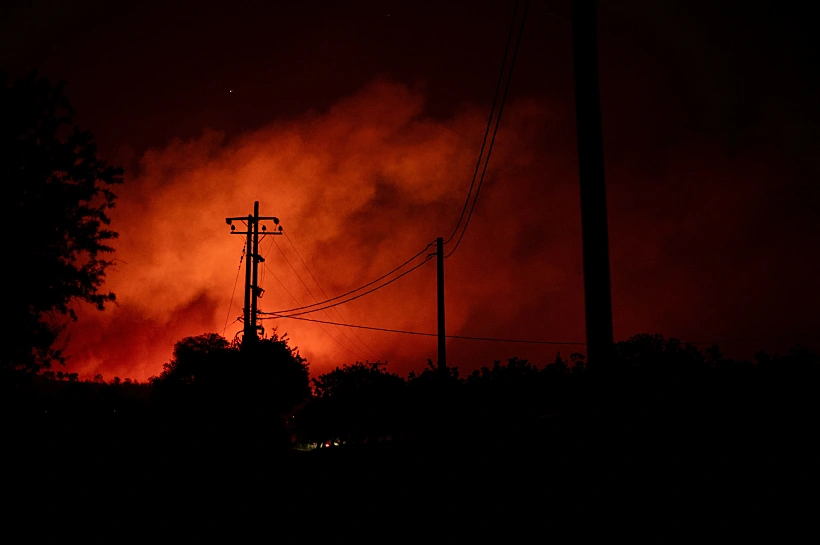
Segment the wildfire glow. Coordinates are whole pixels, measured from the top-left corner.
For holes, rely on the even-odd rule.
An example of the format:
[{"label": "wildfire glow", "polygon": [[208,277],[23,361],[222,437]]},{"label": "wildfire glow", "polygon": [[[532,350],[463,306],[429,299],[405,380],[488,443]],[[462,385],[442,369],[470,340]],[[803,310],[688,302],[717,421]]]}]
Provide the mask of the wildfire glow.
[{"label": "wildfire glow", "polygon": [[[331,298],[388,272],[439,236],[450,237],[467,193],[486,122],[486,108],[465,108],[451,119],[433,119],[424,115],[424,97],[403,84],[379,79],[324,112],[281,121],[231,141],[208,129],[192,141],[177,140],[143,154],[137,171],[128,173],[113,214],[118,264],[109,272],[105,289],[117,293],[117,305],[103,312],[79,307],[80,321],[69,328],[68,367],[85,379],[97,374],[145,379],[158,373],[176,342],[186,336],[222,331],[230,339],[241,329],[242,273],[234,291],[244,237],[232,235],[223,218],[248,214],[258,199],[262,215],[278,215],[288,236]],[[571,341],[584,340],[581,241],[572,114],[568,106],[520,99],[508,105],[481,194],[464,241],[446,265],[447,333],[473,336]],[[721,191],[695,190],[709,186],[699,166],[690,163],[657,179],[644,175],[636,193],[633,168],[628,162],[614,162],[608,174],[616,337],[648,331],[677,336],[729,335],[754,321],[754,313],[732,320],[745,300],[742,290],[767,274],[767,264],[752,266],[734,284],[739,291],[725,309],[709,305],[726,283],[713,274],[730,274],[729,256],[710,256],[710,271],[696,265],[709,247],[690,247],[692,261],[675,251],[679,244],[708,238],[711,244],[731,244],[733,232],[755,222],[754,215],[735,214],[731,222],[709,213],[721,208],[737,184],[723,183]],[[356,360],[388,360],[391,371],[404,374],[436,358],[436,338],[344,329],[291,320],[263,324],[288,336],[310,363],[313,375]],[[435,332],[435,268],[431,263],[389,287],[338,308],[311,315],[316,319],[416,331]],[[319,300],[325,299],[285,237],[266,237],[260,248],[267,261],[260,269],[260,285],[266,290],[259,308],[272,311],[315,302],[274,244],[278,245]],[[447,360],[466,371],[514,355],[540,362],[584,347],[451,341]],[[724,169],[727,177],[742,182],[749,200],[763,189],[747,166],[739,170]],[[692,192],[686,208],[675,205],[683,187]],[[630,192],[622,191],[623,180],[630,180]]]}]

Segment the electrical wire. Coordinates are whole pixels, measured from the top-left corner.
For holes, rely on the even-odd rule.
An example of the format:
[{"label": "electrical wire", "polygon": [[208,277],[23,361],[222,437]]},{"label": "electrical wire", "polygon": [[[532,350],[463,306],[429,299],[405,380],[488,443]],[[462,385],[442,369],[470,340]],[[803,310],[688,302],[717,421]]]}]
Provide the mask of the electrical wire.
[{"label": "electrical wire", "polygon": [[224,336],[224,334],[228,327],[233,324],[240,321],[240,317],[237,317],[235,320],[225,326],[220,334]]},{"label": "electrical wire", "polygon": [[[429,248],[435,244],[435,240],[426,246],[426,247],[403,263],[397,267],[372,281],[357,288],[340,295],[315,304],[302,306],[295,308],[278,311],[276,312],[280,314],[303,310],[309,308],[320,306],[345,297],[372,285],[389,276],[407,265],[422,254]],[[367,292],[370,293],[392,282],[418,267],[417,266],[385,284]],[[432,254],[429,254],[422,264],[428,260]],[[353,300],[367,293],[348,299]],[[334,304],[323,308],[331,308],[336,305]]]},{"label": "electrical wire", "polygon": [[505,71],[510,44],[511,44],[517,16],[519,2],[517,1],[515,5],[513,18],[511,22],[508,37],[503,56],[501,67],[496,86],[490,112],[484,134],[482,143],[467,196],[458,221],[451,235],[444,243],[449,244],[454,237],[460,226],[468,207],[481,163],[490,130],[494,116],[495,110]]},{"label": "electrical wire", "polygon": [[308,310],[301,310],[310,306],[298,308],[292,310],[299,310],[299,312],[294,312],[291,314],[287,314],[291,311],[267,312],[259,313],[266,315],[275,315],[281,317],[289,317],[312,313],[346,303],[378,290],[398,280],[408,274],[414,271],[429,261],[430,257],[432,257],[436,254],[428,254],[424,261],[385,283],[365,292],[352,297],[348,299],[319,308]]},{"label": "electrical wire", "polygon": [[226,317],[225,325],[223,329],[221,334],[223,334],[229,325],[228,322],[229,316],[231,311],[239,276],[241,270],[243,259],[245,258],[246,248],[246,244],[243,244],[243,248],[242,253],[240,259],[234,286],[230,302],[228,311]]},{"label": "electrical wire", "polygon": [[[274,239],[274,243],[284,259],[299,280],[306,289],[311,297],[318,303],[318,300],[288,258],[282,249]],[[342,329],[337,326],[337,328],[342,335],[344,337],[358,350],[362,350]],[[323,310],[324,313],[330,320],[331,318],[327,311]],[[297,304],[302,304],[298,301],[297,299]]]},{"label": "electrical wire", "polygon": [[[329,297],[297,249],[292,240],[286,232],[284,232],[286,238],[294,251],[302,263],[304,267],[310,275],[326,299]],[[352,329],[351,332],[367,350],[380,360],[383,358],[376,352],[356,333],[355,329]],[[347,321],[337,307],[333,307],[336,313],[346,325]]]},{"label": "electrical wire", "polygon": [[265,257],[266,259],[268,254],[273,247],[273,240],[275,240],[275,237],[272,236],[272,239],[271,244],[269,244],[268,248],[263,255],[263,260]]},{"label": "electrical wire", "polygon": [[[308,318],[303,318],[292,316],[272,316],[264,319],[291,318],[292,319],[336,325],[354,328],[386,332],[412,335],[423,336],[438,336],[437,333],[410,331],[349,324],[340,324]],[[572,342],[554,341],[532,340],[491,338],[471,336],[455,335],[445,335],[446,338],[469,340],[512,343],[531,344],[566,345],[586,345],[586,342]]]},{"label": "electrical wire", "polygon": [[498,115],[490,142],[481,176],[477,187],[471,208],[458,239],[452,250],[444,257],[449,258],[457,249],[467,229],[475,208],[479,194],[484,182],[489,161],[499,127],[511,80],[520,45],[529,5],[529,1],[526,1],[514,52],[508,74],[504,92],[499,109]]},{"label": "electrical wire", "polygon": [[[273,319],[286,318],[341,326],[369,330],[393,333],[436,337],[437,333],[411,331],[350,324],[342,324],[294,316],[283,316],[274,315],[260,319],[268,320]],[[533,344],[562,345],[574,345],[585,346],[587,342],[569,341],[553,341],[535,340],[494,338],[458,335],[445,335],[446,338],[510,343]],[[690,345],[740,343],[790,339],[797,338],[818,338],[820,335],[814,334],[796,334],[780,336],[708,341],[681,341]]]},{"label": "electrical wire", "polygon": [[[320,323],[319,325],[322,330],[332,339],[343,348],[351,354],[356,358],[360,358],[365,359],[362,354],[357,354],[352,351],[329,333]],[[263,266],[269,270],[272,275],[277,281],[284,290],[297,304],[301,304],[297,298],[292,294],[275,274],[272,270],[270,270],[266,263],[262,262]],[[257,317],[257,320],[264,320],[265,318],[261,317]],[[268,314],[258,310],[258,314]]]},{"label": "electrical wire", "polygon": [[[267,268],[263,267],[259,273],[259,278],[256,286],[260,289],[258,298],[261,299],[262,295],[264,292],[264,288]],[[264,262],[265,257],[264,256],[260,262]]]}]

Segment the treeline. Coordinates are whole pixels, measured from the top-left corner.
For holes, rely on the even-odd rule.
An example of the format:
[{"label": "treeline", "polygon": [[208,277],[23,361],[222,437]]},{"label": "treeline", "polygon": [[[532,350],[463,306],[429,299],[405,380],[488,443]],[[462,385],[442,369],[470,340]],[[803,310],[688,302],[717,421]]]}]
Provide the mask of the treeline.
[{"label": "treeline", "polygon": [[281,338],[263,340],[251,350],[242,350],[214,333],[180,340],[161,374],[144,383],[126,379],[79,381],[75,374],[47,372],[18,378],[16,384],[5,381],[4,410],[7,426],[25,434],[35,430],[40,440],[95,442],[107,437],[134,435],[147,444],[158,440],[175,449],[207,449],[222,441],[268,453],[294,448],[308,449],[402,441],[431,441],[443,443],[533,440],[545,427],[587,425],[592,421],[644,429],[675,429],[684,424],[705,430],[726,427],[728,433],[744,427],[785,427],[820,415],[820,398],[815,393],[820,380],[820,356],[799,346],[783,356],[759,352],[753,361],[727,359],[715,346],[706,350],[657,335],[640,335],[615,345],[612,361],[597,369],[587,367],[583,354],[559,355],[543,367],[519,358],[497,361],[462,377],[458,368],[439,368],[429,360],[427,368],[404,379],[380,365],[364,363],[343,366],[309,380],[308,363]]},{"label": "treeline", "polygon": [[258,484],[277,498],[299,503],[355,489],[396,503],[437,491],[477,507],[496,498],[549,493],[558,503],[585,502],[589,493],[628,494],[645,498],[668,497],[674,490],[702,496],[700,501],[770,497],[783,497],[782,483],[798,482],[815,464],[820,451],[814,438],[820,415],[820,358],[816,352],[798,347],[780,356],[759,352],[752,361],[727,359],[715,346],[705,350],[657,335],[640,335],[615,345],[612,360],[597,367],[580,354],[558,355],[544,366],[514,357],[462,375],[457,367],[441,369],[429,360],[425,369],[402,378],[380,365],[364,363],[342,366],[310,379],[308,364],[286,340],[274,337],[244,350],[214,333],[180,340],[161,373],[147,382],[59,379],[57,375],[4,373],[1,422],[8,468],[13,468],[21,491],[47,489],[69,497],[75,489],[94,489],[119,498],[182,494],[189,503],[213,501],[214,489],[245,493]]},{"label": "treeline", "polygon": [[535,441],[545,426],[566,425],[587,426],[596,423],[610,430],[628,427],[660,434],[686,426],[706,432],[723,429],[729,435],[744,427],[779,427],[783,429],[820,416],[820,398],[815,394],[820,381],[820,356],[800,346],[781,356],[758,352],[753,361],[727,359],[716,346],[703,351],[692,345],[657,335],[640,335],[616,344],[613,356],[604,369],[586,367],[584,355],[575,353],[565,360],[560,354],[541,368],[528,361],[516,358],[486,366],[462,378],[456,369],[438,370],[430,361],[426,370],[404,379],[374,365],[363,364],[341,367],[314,380],[314,397],[291,418],[298,442],[309,447],[427,437],[439,441]]},{"label": "treeline", "polygon": [[166,461],[194,458],[203,463],[216,460],[231,461],[250,455],[256,459],[285,451],[289,445],[283,415],[310,394],[307,363],[287,343],[287,339],[268,338],[244,351],[214,333],[184,339],[176,343],[172,359],[164,365],[161,373],[146,382],[117,378],[107,383],[100,374],[90,381],[80,381],[72,374],[3,369],[0,423],[10,444],[15,445],[8,453],[22,467],[46,467],[58,460],[60,464],[99,471],[120,471],[124,467],[137,467],[139,472],[167,472]]}]

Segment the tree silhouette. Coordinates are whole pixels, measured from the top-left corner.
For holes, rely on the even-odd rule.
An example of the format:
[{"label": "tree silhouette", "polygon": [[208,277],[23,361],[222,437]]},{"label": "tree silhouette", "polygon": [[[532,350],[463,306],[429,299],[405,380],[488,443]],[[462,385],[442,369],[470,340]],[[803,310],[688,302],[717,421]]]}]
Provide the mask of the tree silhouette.
[{"label": "tree silhouette", "polygon": [[310,395],[308,364],[299,354],[297,349],[290,347],[286,338],[280,338],[274,334],[272,338],[260,340],[249,349],[244,350],[231,344],[223,337],[213,332],[197,336],[187,337],[175,343],[172,360],[164,364],[160,375],[151,379],[158,397],[189,406],[201,404],[213,407],[217,405],[228,405],[249,410],[253,406],[253,412],[263,411],[279,415],[287,413],[298,403]]},{"label": "tree silhouette", "polygon": [[300,434],[305,441],[320,443],[336,440],[352,443],[360,443],[391,438],[401,435],[406,430],[406,382],[399,376],[385,371],[376,364],[357,362],[352,365],[344,365],[313,379],[315,397],[298,415]]},{"label": "tree silhouette", "polygon": [[108,165],[97,157],[92,135],[74,125],[72,108],[64,94],[62,83],[54,86],[33,72],[26,77],[11,82],[7,74],[0,73],[0,174],[5,193],[2,203],[2,215],[7,225],[23,231],[25,236],[7,237],[5,252],[15,260],[5,271],[7,285],[14,287],[6,293],[5,305],[7,336],[0,353],[0,366],[5,371],[11,370],[33,372],[50,367],[53,362],[63,363],[61,349],[55,347],[55,342],[68,320],[76,320],[76,315],[69,305],[74,301],[88,302],[100,309],[115,299],[114,293],[100,293],[106,270],[113,262],[101,257],[114,251],[109,242],[118,235],[106,227],[111,223],[106,212],[114,206],[115,196],[109,188],[121,182],[122,170]]},{"label": "tree silhouette", "polygon": [[258,453],[283,448],[287,442],[284,416],[310,394],[308,364],[299,354],[297,349],[289,347],[287,337],[279,338],[275,333],[272,338],[260,340],[249,349],[242,349],[214,332],[182,339],[175,344],[172,360],[164,364],[162,373],[150,380],[154,388],[154,396],[166,420],[164,424],[170,435],[168,440],[186,443],[188,447],[214,448],[214,444],[227,442]]},{"label": "tree silhouette", "polygon": [[296,405],[310,396],[309,364],[299,353],[297,348],[289,346],[287,335],[279,337],[275,332],[272,337],[260,340],[242,353],[243,373],[250,381],[245,390],[246,395],[251,394],[255,397],[254,402],[260,407],[282,416],[291,411]]},{"label": "tree silhouette", "polygon": [[450,366],[441,368],[428,358],[425,368],[419,373],[411,372],[408,377],[408,382],[412,405],[413,424],[414,432],[417,436],[425,434],[439,435],[443,434],[448,435],[452,434],[453,428],[458,426],[457,422],[463,422],[465,415],[473,408],[466,405],[465,394],[465,380],[459,377],[459,368]]},{"label": "tree silhouette", "polygon": [[172,360],[163,365],[163,370],[158,377],[154,377],[152,381],[157,387],[176,388],[187,385],[195,385],[201,389],[222,383],[225,379],[224,374],[231,372],[230,361],[236,352],[224,337],[214,333],[210,333],[197,336],[187,337],[175,343]]},{"label": "tree silhouette", "polygon": [[472,411],[483,423],[495,428],[509,428],[514,421],[524,418],[530,418],[548,412],[542,375],[538,368],[527,360],[513,357],[504,364],[496,360],[491,369],[485,366],[475,371],[467,378],[468,396]]}]

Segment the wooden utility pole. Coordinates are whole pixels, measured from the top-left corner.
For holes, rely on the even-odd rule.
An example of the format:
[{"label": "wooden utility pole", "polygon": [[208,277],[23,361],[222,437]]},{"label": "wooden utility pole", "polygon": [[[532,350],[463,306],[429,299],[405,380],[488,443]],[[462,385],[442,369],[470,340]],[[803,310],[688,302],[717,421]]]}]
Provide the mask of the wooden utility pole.
[{"label": "wooden utility pole", "polygon": [[606,196],[603,153],[599,80],[596,0],[572,0],[572,19],[575,95],[582,225],[586,328],[588,357],[591,367],[606,366],[611,354],[613,339]]},{"label": "wooden utility pole", "polygon": [[[258,299],[261,295],[262,291],[258,284],[258,264],[264,262],[264,258],[258,252],[260,229],[260,221],[271,220],[278,229],[274,228],[268,233],[266,225],[261,225],[261,235],[281,235],[283,230],[277,217],[265,217],[259,216],[259,202],[255,201],[252,215],[245,217],[226,217],[226,223],[231,226],[231,234],[246,235],[246,254],[245,285],[243,319],[244,324],[243,331],[242,348],[247,349],[258,340],[258,332],[260,328],[257,323]],[[237,231],[232,221],[241,221],[246,222],[247,231]]]},{"label": "wooden utility pole", "polygon": [[258,328],[256,319],[258,310],[258,299],[261,295],[261,290],[258,285],[258,262],[264,262],[264,258],[258,253],[259,233],[259,204],[257,200],[254,202],[252,246],[251,258],[252,264],[252,284],[250,289],[251,293],[251,314],[252,334],[250,338],[254,341],[258,338],[257,334]]},{"label": "wooden utility pole", "polygon": [[[244,328],[243,333],[243,347],[246,339],[250,340],[254,330],[251,324],[251,292],[250,288],[251,284],[251,274],[253,257],[252,246],[252,227],[254,224],[254,215],[248,215],[247,223],[248,227],[246,234],[247,235],[246,248],[246,260],[245,277],[244,296],[243,319]],[[233,225],[231,225],[233,233]]]},{"label": "wooden utility pole", "polygon": [[444,244],[442,236],[436,239],[437,247],[436,255],[437,257],[437,307],[438,329],[438,369],[442,371],[446,370],[446,345],[445,322],[444,287],[444,259],[443,248]]}]

